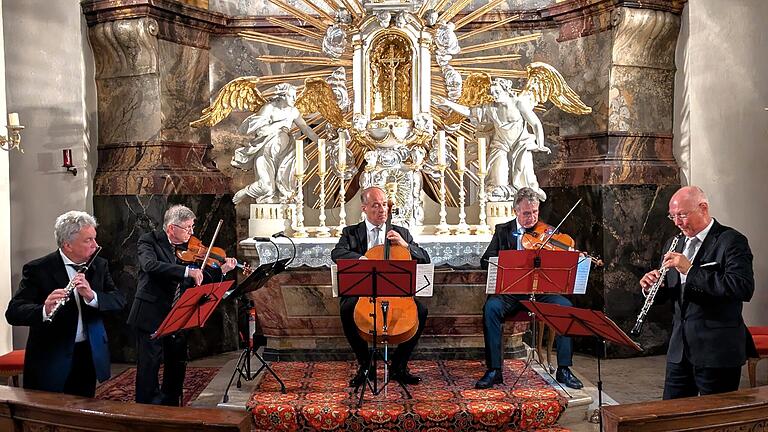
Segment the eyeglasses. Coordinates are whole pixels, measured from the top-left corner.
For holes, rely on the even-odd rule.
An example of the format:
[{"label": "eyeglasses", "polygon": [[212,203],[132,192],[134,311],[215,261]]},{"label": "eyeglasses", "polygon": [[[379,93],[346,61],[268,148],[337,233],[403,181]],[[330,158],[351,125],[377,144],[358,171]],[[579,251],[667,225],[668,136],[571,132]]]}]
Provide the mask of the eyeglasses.
[{"label": "eyeglasses", "polygon": [[691,213],[687,213],[680,213],[675,215],[669,214],[667,216],[668,219],[674,222],[677,218],[681,221],[686,221],[689,217]]},{"label": "eyeglasses", "polygon": [[194,231],[194,225],[189,227],[185,227],[175,224],[170,224],[173,226],[180,229],[185,231],[188,233],[192,234]]}]

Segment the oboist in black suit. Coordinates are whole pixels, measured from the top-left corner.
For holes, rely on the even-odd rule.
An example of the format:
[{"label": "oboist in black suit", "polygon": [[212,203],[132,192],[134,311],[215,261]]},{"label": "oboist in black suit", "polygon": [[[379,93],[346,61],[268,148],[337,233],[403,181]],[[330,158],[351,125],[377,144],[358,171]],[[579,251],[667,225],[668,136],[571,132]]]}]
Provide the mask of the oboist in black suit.
[{"label": "oboist in black suit", "polygon": [[[206,267],[205,271],[178,261],[175,255],[175,249],[184,249],[194,230],[195,215],[190,209],[182,205],[174,205],[167,210],[164,216],[163,229],[147,233],[141,236],[138,242],[138,259],[139,263],[138,286],[127,323],[135,328],[137,339],[136,402],[141,403],[180,406],[187,359],[187,343],[184,331],[157,339],[150,338],[170,311],[174,302],[186,288],[207,282],[220,281],[226,273],[236,266],[235,258],[228,258],[219,270]],[[158,374],[161,360],[164,367],[162,388],[159,384]]]},{"label": "oboist in black suit", "polygon": [[[498,294],[488,296],[483,309],[485,352],[487,370],[483,377],[477,381],[475,387],[481,389],[489,388],[496,384],[503,384],[502,365],[502,329],[505,318],[513,315],[522,308],[519,301],[528,299],[527,295]],[[488,258],[498,256],[501,250],[513,250],[522,249],[521,239],[526,230],[534,228],[539,220],[539,196],[533,189],[524,187],[517,192],[514,202],[516,218],[509,222],[497,225],[492,239],[481,260],[481,268],[488,269]],[[556,339],[558,368],[556,374],[556,380],[571,388],[578,389],[582,388],[584,384],[569,370],[573,360],[572,342],[570,338],[558,335]],[[568,299],[560,295],[536,295],[536,301],[567,306],[573,306]]]},{"label": "oboist in black suit", "polygon": [[[70,211],[57,218],[54,229],[58,250],[24,265],[19,288],[9,303],[5,316],[12,326],[30,326],[25,355],[23,382],[25,388],[90,397],[95,396],[96,380],[103,382],[110,377],[110,363],[107,337],[102,319],[102,312],[122,310],[126,300],[115,286],[108,270],[107,260],[98,256],[85,273],[79,272],[80,266],[86,263],[98,247],[96,240],[97,220],[87,213],[79,211]],[[64,297],[69,299],[53,314],[55,304]],[[69,285],[75,288],[70,295],[64,288]]]},{"label": "oboist in black suit", "polygon": [[[392,230],[386,233],[383,232],[388,213],[388,206],[385,192],[377,187],[371,187],[361,191],[361,207],[366,216],[366,220],[356,225],[345,227],[338,243],[331,253],[334,262],[340,259],[366,259],[365,254],[367,250],[383,242],[385,238],[393,244],[408,248],[413,259],[422,264],[431,262],[428,253],[415,242],[407,229],[399,226],[392,226]],[[369,361],[369,352],[368,343],[359,335],[354,319],[354,311],[357,301],[357,297],[341,297],[340,302],[340,314],[344,332],[356,356],[359,366],[356,376],[350,382],[350,387],[357,387],[364,382],[364,367]],[[392,357],[391,378],[404,384],[417,384],[422,380],[408,371],[407,363],[422,333],[428,312],[426,307],[416,299],[419,324],[415,336],[406,342],[399,344]]]},{"label": "oboist in black suit", "polygon": [[[674,301],[673,327],[667,355],[667,363],[663,399],[669,399],[735,391],[739,387],[741,368],[746,361],[747,331],[742,315],[743,302],[751,300],[754,290],[753,257],[746,237],[734,229],[720,224],[710,216],[708,200],[703,191],[694,185],[680,188],[672,197],[669,204],[669,217],[681,231],[685,241],[680,240],[674,251],[669,251],[673,239],[668,240],[664,248],[662,267],[669,269],[656,297],[657,303],[670,298]],[[644,293],[660,279],[660,271],[654,270],[642,276],[640,283]]]}]

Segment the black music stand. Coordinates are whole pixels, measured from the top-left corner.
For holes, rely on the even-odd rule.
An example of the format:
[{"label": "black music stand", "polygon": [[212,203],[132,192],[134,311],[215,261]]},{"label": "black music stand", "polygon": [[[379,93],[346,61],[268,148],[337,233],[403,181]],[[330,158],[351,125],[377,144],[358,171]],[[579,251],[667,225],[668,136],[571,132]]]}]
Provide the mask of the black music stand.
[{"label": "black music stand", "polygon": [[[377,374],[377,362],[380,355],[378,344],[379,336],[385,344],[385,355],[382,357],[386,367],[388,347],[387,334],[377,335],[378,326],[376,313],[377,301],[379,296],[400,297],[413,297],[416,289],[416,273],[417,263],[414,259],[409,261],[375,260],[355,260],[343,259],[337,261],[337,276],[339,291],[339,296],[352,297],[370,297],[374,308],[371,318],[373,318],[372,341],[369,354],[368,364],[364,365],[364,375],[365,379],[359,396],[358,407],[362,406],[365,390],[367,386],[375,396],[385,389],[389,382],[389,376],[385,372],[385,379],[383,384],[379,386]],[[405,385],[398,381],[409,399],[413,398]],[[368,372],[372,367],[374,371],[373,377],[369,377]],[[386,329],[386,314],[383,314],[384,325]]]},{"label": "black music stand", "polygon": [[[286,388],[284,383],[258,352],[259,347],[266,345],[266,338],[262,335],[248,334],[245,346],[234,369],[223,396],[222,402],[227,403],[229,399],[228,392],[236,376],[237,378],[236,385],[238,389],[242,387],[242,380],[249,381],[255,379],[264,368],[277,380],[280,385],[282,393],[286,393]],[[285,270],[288,262],[293,258],[286,258],[274,262],[263,264],[256,268],[238,287],[227,293],[227,297],[232,295],[243,296],[248,293],[260,289],[274,276]],[[259,368],[252,373],[251,358],[255,356],[259,363]]]},{"label": "black music stand", "polygon": [[[496,294],[521,294],[528,295],[530,301],[535,302],[536,294],[573,294],[580,254],[574,251],[530,250],[504,250],[499,253],[498,264],[491,263],[497,266]],[[535,359],[535,351],[533,348],[527,357],[525,366],[512,385],[513,389],[534,360],[551,376],[550,370],[542,364],[540,358]],[[537,343],[537,333],[536,314],[529,309],[531,318],[532,345]],[[569,394],[559,382],[555,380],[562,389]]]},{"label": "black music stand", "polygon": [[[638,351],[642,351],[641,347],[637,344],[610,319],[604,313],[599,311],[551,304],[538,303],[527,301],[522,301],[523,306],[535,313],[558,333],[565,336],[596,336],[598,350],[597,355],[598,380],[597,384],[598,394],[598,411],[602,409],[602,390],[601,367],[600,359],[605,347],[605,340],[621,345],[625,345]],[[600,430],[603,430],[602,412],[600,418]]]}]

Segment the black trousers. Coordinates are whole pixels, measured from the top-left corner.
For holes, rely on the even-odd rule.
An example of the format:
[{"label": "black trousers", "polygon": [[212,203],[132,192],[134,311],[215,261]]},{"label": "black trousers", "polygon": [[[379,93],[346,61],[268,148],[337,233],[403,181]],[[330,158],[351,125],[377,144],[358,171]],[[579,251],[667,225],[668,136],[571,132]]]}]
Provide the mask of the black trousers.
[{"label": "black trousers", "polygon": [[[347,339],[355,354],[358,363],[361,367],[369,363],[369,344],[359,335],[357,327],[354,321],[354,310],[358,300],[358,297],[342,297],[340,300],[340,315],[344,332]],[[416,299],[417,312],[419,322],[416,334],[409,340],[398,345],[392,357],[391,365],[394,371],[400,371],[405,369],[412,353],[418,343],[421,334],[424,328],[428,313],[427,307]]]},{"label": "black trousers", "polygon": [[96,375],[90,345],[90,341],[86,341],[75,343],[71,368],[64,386],[63,393],[68,394],[92,398],[95,396],[96,380]]},{"label": "black trousers", "polygon": [[[136,403],[175,406],[181,406],[184,379],[186,371],[186,364],[188,359],[186,334],[183,332],[153,340],[149,333],[137,329],[137,363],[136,386]],[[162,385],[160,385],[158,375],[161,361],[164,367]]]},{"label": "black trousers", "polygon": [[671,399],[728,392],[738,390],[741,376],[741,367],[711,368],[697,367],[692,365],[684,355],[682,361],[678,363],[667,362],[663,399]]}]

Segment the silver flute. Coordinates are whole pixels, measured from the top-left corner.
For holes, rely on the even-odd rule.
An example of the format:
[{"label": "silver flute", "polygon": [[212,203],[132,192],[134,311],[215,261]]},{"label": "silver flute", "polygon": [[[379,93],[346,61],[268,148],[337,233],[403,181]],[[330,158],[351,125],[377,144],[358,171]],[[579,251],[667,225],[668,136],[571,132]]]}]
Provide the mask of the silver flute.
[{"label": "silver flute", "polygon": [[[648,290],[648,292],[645,298],[645,302],[638,316],[635,324],[630,333],[632,336],[637,336],[641,333],[643,324],[646,316],[650,308],[653,304],[655,297],[661,285],[663,284],[665,275],[669,269],[662,264],[658,271],[660,274],[659,278]],[[680,234],[674,237],[667,253],[674,251],[680,239],[684,235]]]},{"label": "silver flute", "polygon": [[[49,316],[49,320],[53,320],[54,317],[60,308],[69,301],[70,298],[74,297],[73,293],[74,293],[76,287],[75,284],[75,278],[73,277],[64,289],[66,292],[66,296],[57,300],[53,307]],[[99,246],[92,255],[89,259],[76,273],[85,273],[95,260],[102,248],[103,247]]]}]

